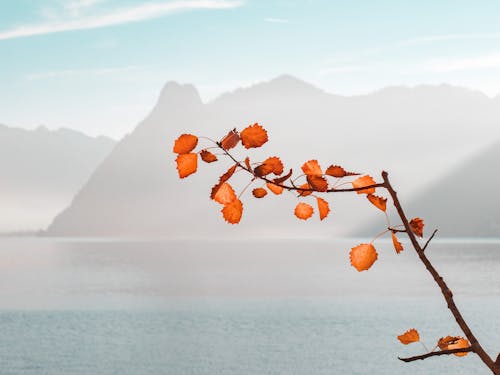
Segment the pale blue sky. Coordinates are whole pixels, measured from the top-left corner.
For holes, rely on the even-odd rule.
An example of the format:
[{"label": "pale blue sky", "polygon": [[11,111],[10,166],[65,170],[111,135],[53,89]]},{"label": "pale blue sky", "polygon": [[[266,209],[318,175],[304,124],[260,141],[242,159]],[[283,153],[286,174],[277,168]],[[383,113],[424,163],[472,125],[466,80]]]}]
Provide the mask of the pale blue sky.
[{"label": "pale blue sky", "polygon": [[417,1],[253,0],[154,0],[148,1],[126,0],[0,0],[0,124],[30,128],[43,124],[50,128],[67,127],[78,129],[90,134],[106,134],[117,138],[130,131],[149,111],[164,83],[169,80],[195,84],[206,101],[225,91],[269,79],[284,73],[295,75],[329,92],[348,95],[367,93],[386,86],[449,83],[479,90],[491,96],[500,94],[500,1],[492,0]]}]

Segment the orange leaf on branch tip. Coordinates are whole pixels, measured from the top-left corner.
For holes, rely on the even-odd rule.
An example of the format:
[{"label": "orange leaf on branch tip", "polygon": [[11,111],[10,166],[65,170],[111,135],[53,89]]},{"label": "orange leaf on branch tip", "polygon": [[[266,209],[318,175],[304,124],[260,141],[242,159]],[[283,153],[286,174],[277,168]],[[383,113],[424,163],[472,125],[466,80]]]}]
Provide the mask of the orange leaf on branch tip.
[{"label": "orange leaf on branch tip", "polygon": [[350,253],[350,257],[351,265],[355,268],[360,272],[369,269],[377,259],[378,257],[376,250],[372,244],[361,244],[352,248]]},{"label": "orange leaf on branch tip", "polygon": [[317,201],[318,209],[320,217],[320,220],[322,220],[327,217],[330,211],[329,205],[327,201],[319,197],[316,197]]},{"label": "orange leaf on branch tip", "polygon": [[307,175],[307,180],[312,189],[316,190],[314,191],[324,192],[328,190],[328,183],[326,179],[325,178],[318,175]]},{"label": "orange leaf on branch tip", "polygon": [[385,212],[386,210],[386,206],[387,198],[383,198],[372,194],[368,194],[367,197],[368,200],[374,205],[381,210]]},{"label": "orange leaf on branch tip", "polygon": [[420,218],[417,217],[412,219],[411,220],[409,224],[411,229],[413,233],[420,237],[424,237],[423,236],[424,221]]},{"label": "orange leaf on branch tip", "polygon": [[344,171],[346,170],[342,167],[337,165],[330,165],[325,172],[325,174],[333,177],[340,178],[347,176],[350,176],[359,175],[359,173],[350,172]]},{"label": "orange leaf on branch tip", "polygon": [[442,337],[438,340],[437,346],[442,350],[447,350],[449,345],[454,343],[460,339],[460,337],[452,336],[448,336]]},{"label": "orange leaf on branch tip", "polygon": [[268,137],[267,132],[264,128],[257,123],[249,126],[243,130],[240,134],[243,146],[248,149],[249,148],[257,148],[261,146],[268,141]]},{"label": "orange leaf on branch tip", "polygon": [[174,143],[173,152],[179,154],[185,154],[189,153],[196,147],[198,142],[198,138],[195,136],[191,134],[183,134],[177,138]]},{"label": "orange leaf on branch tip", "polygon": [[255,188],[254,190],[253,188],[252,194],[257,198],[262,198],[266,196],[267,195],[267,191],[263,188]]},{"label": "orange leaf on branch tip", "polygon": [[235,200],[236,199],[236,195],[233,188],[232,187],[229,183],[224,182],[217,187],[217,189],[213,195],[212,199],[219,203],[224,205],[229,203]]},{"label": "orange leaf on branch tip", "polygon": [[393,245],[395,249],[396,253],[400,254],[399,253],[404,250],[402,245],[398,240],[394,232],[392,232],[391,235],[392,235],[392,239]]},{"label": "orange leaf on branch tip", "polygon": [[218,160],[216,156],[212,153],[206,150],[201,150],[200,155],[202,160],[207,163],[211,163],[216,161]]},{"label": "orange leaf on branch tip", "polygon": [[226,151],[233,148],[237,145],[240,140],[240,136],[237,131],[235,127],[234,129],[228,132],[228,133],[220,142],[221,147]]},{"label": "orange leaf on branch tip", "polygon": [[320,166],[317,160],[310,160],[306,162],[301,167],[304,173],[305,174],[309,176],[310,175],[321,175],[323,174]]},{"label": "orange leaf on branch tip", "polygon": [[259,177],[265,176],[271,173],[276,174],[274,175],[279,175],[283,173],[283,165],[281,161],[278,157],[269,157],[257,167],[254,170],[255,175]]},{"label": "orange leaf on branch tip", "polygon": [[220,175],[219,182],[222,183],[228,181],[232,176],[236,170],[237,166],[237,164],[236,164],[231,167],[221,176]]},{"label": "orange leaf on branch tip", "polygon": [[267,188],[275,194],[278,195],[282,194],[283,190],[283,187],[270,183],[266,183]]},{"label": "orange leaf on branch tip", "polygon": [[231,202],[226,204],[225,204],[221,211],[225,220],[229,223],[232,224],[236,224],[240,222],[242,215],[243,210],[243,206],[242,202],[238,199],[236,199]]},{"label": "orange leaf on branch tip", "polygon": [[352,180],[352,185],[354,189],[356,189],[360,188],[360,190],[356,190],[358,194],[372,194],[376,191],[374,187],[363,189],[361,189],[361,188],[372,185],[376,184],[376,183],[371,176],[367,175],[364,176],[360,177],[353,181]]},{"label": "orange leaf on branch tip", "polygon": [[412,328],[403,334],[399,336],[397,336],[398,339],[402,344],[407,345],[411,343],[420,341],[419,333],[416,329]]},{"label": "orange leaf on branch tip", "polygon": [[[467,339],[460,337],[459,337],[457,341],[449,345],[447,349],[451,350],[454,349],[461,349],[468,348],[470,345],[469,341]],[[469,353],[465,352],[460,352],[458,353],[454,353],[455,356],[460,356],[458,357],[465,356]]]},{"label": "orange leaf on branch tip", "polygon": [[180,178],[184,178],[196,172],[197,168],[197,153],[189,153],[187,154],[179,154],[176,159],[178,173]]},{"label": "orange leaf on branch tip", "polygon": [[295,208],[294,212],[296,217],[302,220],[306,220],[310,218],[314,212],[313,207],[306,203],[301,202],[300,201]]}]

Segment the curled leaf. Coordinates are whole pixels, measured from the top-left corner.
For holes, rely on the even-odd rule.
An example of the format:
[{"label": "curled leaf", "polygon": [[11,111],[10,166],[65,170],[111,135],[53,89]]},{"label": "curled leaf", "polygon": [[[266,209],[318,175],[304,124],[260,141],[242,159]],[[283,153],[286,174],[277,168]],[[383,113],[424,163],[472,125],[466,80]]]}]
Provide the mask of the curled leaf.
[{"label": "curled leaf", "polygon": [[226,151],[233,148],[237,145],[240,140],[240,137],[235,127],[234,129],[228,132],[228,133],[220,142],[221,147]]},{"label": "curled leaf", "polygon": [[[229,183],[225,182],[215,186],[216,190],[213,194],[213,198],[212,199],[219,203],[224,205],[229,203],[235,200],[236,199],[236,195],[232,187]],[[214,192],[214,189],[211,191]]]},{"label": "curled leaf", "polygon": [[231,202],[226,204],[225,204],[221,211],[225,220],[229,223],[232,224],[236,224],[240,222],[242,215],[243,210],[243,206],[242,202],[238,199],[236,199]]},{"label": "curled leaf", "polygon": [[368,200],[374,205],[381,210],[385,212],[386,210],[386,206],[387,198],[383,198],[372,194],[368,194],[367,197]]},{"label": "curled leaf", "polygon": [[328,184],[327,180],[323,177],[318,175],[307,175],[307,180],[311,188],[315,190],[315,191],[324,192],[328,190]]},{"label": "curled leaf", "polygon": [[454,343],[460,339],[460,337],[452,336],[444,336],[446,337],[441,337],[438,341],[437,346],[442,350],[447,350],[449,345]]},{"label": "curled leaf", "polygon": [[225,182],[230,179],[236,170],[237,166],[237,164],[236,164],[231,167],[221,176],[220,175],[219,182],[221,183]]},{"label": "curled leaf", "polygon": [[[352,180],[352,185],[354,189],[362,188],[368,186],[376,184],[376,183],[371,176],[367,175],[360,177],[353,181]],[[375,188],[371,186],[371,188],[362,189],[357,191],[358,194],[364,194],[364,193],[368,194],[372,194],[375,192]]]},{"label": "curled leaf", "polygon": [[284,176],[277,178],[273,179],[274,183],[278,184],[282,184],[285,181],[290,178],[293,172],[292,173],[292,169],[290,169],[288,173]]},{"label": "curled leaf", "polygon": [[254,174],[259,177],[265,176],[271,173],[276,174],[274,175],[279,175],[283,173],[283,165],[281,161],[278,157],[269,157],[260,165],[254,169]]},{"label": "curled leaf", "polygon": [[319,197],[317,197],[317,202],[320,219],[321,220],[322,220],[327,217],[330,211],[329,205],[327,201]]},{"label": "curled leaf", "polygon": [[243,130],[240,134],[243,146],[248,149],[249,148],[256,148],[261,146],[268,141],[268,137],[267,132],[264,128],[257,123],[249,126]]},{"label": "curled leaf", "polygon": [[296,217],[302,220],[306,220],[310,218],[314,212],[313,207],[306,203],[301,202],[300,201],[295,208],[294,212]]},{"label": "curled leaf", "polygon": [[310,160],[306,162],[301,167],[304,173],[305,174],[309,176],[312,175],[317,175],[321,176],[323,174],[320,166],[317,160]]},{"label": "curled leaf", "polygon": [[177,138],[174,143],[173,152],[179,154],[185,154],[189,153],[196,147],[198,142],[198,138],[195,136],[191,134],[183,134]]},{"label": "curled leaf", "polygon": [[263,188],[255,188],[254,190],[253,188],[252,194],[257,198],[262,198],[266,196],[267,195],[267,191]]},{"label": "curled leaf", "polygon": [[[462,337],[456,336],[458,337],[445,336],[447,337],[443,337],[438,340],[438,345],[441,350],[445,350],[462,349],[470,347],[470,344],[468,340]],[[454,353],[454,355],[459,356],[464,356],[468,354],[467,352],[463,352],[461,353]]]},{"label": "curled leaf", "polygon": [[197,168],[197,153],[189,153],[187,154],[179,154],[176,159],[178,173],[180,178],[184,178],[196,172]]},{"label": "curled leaf", "polygon": [[417,217],[412,219],[411,220],[409,224],[411,229],[413,233],[420,237],[424,237],[423,236],[424,221],[420,218]]},{"label": "curled leaf", "polygon": [[[304,197],[312,194],[311,187],[309,184],[310,183],[305,183],[298,187],[299,196],[300,196]],[[300,190],[302,189],[307,189],[305,190]]]},{"label": "curled leaf", "polygon": [[325,173],[327,175],[338,178],[341,178],[346,176],[350,176],[359,175],[359,173],[350,172],[344,171],[346,170],[342,167],[337,165],[332,165],[327,168],[327,169]]},{"label": "curled leaf", "polygon": [[266,183],[267,188],[274,193],[274,194],[279,195],[283,192],[283,187],[270,183]]},{"label": "curled leaf", "polygon": [[403,247],[401,243],[398,240],[394,232],[391,233],[392,237],[392,240],[395,251],[399,254],[402,250],[403,252]]},{"label": "curled leaf", "polygon": [[201,150],[200,155],[202,160],[207,163],[211,163],[216,161],[218,160],[216,156],[212,153],[206,150]]},{"label": "curled leaf", "polygon": [[378,257],[376,250],[372,244],[361,244],[351,249],[350,256],[351,265],[356,268],[360,272],[369,269],[377,259]]},{"label": "curled leaf", "polygon": [[244,161],[246,167],[249,171],[253,173],[253,170],[251,166],[249,157],[247,156]]},{"label": "curled leaf", "polygon": [[405,345],[407,345],[411,343],[420,341],[419,333],[416,329],[412,328],[401,335],[397,337],[400,342]]}]

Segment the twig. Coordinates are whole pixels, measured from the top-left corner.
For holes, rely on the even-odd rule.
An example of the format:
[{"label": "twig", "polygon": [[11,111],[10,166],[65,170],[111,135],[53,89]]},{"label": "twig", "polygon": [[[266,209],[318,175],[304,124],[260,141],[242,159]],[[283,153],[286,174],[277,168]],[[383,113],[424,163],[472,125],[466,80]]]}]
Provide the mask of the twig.
[{"label": "twig", "polygon": [[470,347],[465,348],[453,349],[447,350],[443,350],[431,352],[421,355],[404,358],[398,357],[398,359],[404,362],[410,362],[418,360],[423,360],[427,358],[435,356],[448,355],[457,353],[461,353],[472,352],[474,348]]},{"label": "twig", "polygon": [[429,238],[426,242],[422,249],[422,251],[426,251],[425,250],[430,242],[433,238],[437,232],[438,230],[439,229],[435,229],[431,236]]}]

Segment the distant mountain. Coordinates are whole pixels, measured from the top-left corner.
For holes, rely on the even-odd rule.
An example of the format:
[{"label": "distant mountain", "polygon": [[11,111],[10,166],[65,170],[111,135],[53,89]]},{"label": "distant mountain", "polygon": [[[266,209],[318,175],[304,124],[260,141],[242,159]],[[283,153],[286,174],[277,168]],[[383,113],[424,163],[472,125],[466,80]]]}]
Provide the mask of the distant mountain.
[{"label": "distant mountain", "polygon": [[17,232],[38,230],[46,228],[55,215],[70,203],[72,198],[100,162],[108,155],[115,143],[112,139],[103,137],[93,138],[72,130],[62,129],[51,131],[42,126],[34,130],[27,130],[0,125],[0,232]]},{"label": "distant mountain", "polygon": [[172,150],[173,141],[179,134],[187,132],[219,139],[230,129],[258,122],[268,129],[270,141],[263,149],[247,152],[238,150],[237,155],[242,159],[248,154],[254,162],[273,155],[279,155],[287,166],[299,171],[303,161],[315,158],[325,167],[332,163],[341,164],[348,169],[373,174],[376,179],[382,169],[388,170],[396,188],[410,198],[431,181],[449,171],[452,166],[482,149],[491,139],[500,138],[500,103],[474,91],[445,85],[389,88],[367,95],[350,97],[329,94],[291,76],[281,76],[273,80],[225,94],[203,105],[194,86],[170,82],[164,88],[154,109],[138,127],[118,144],[108,158],[99,166],[68,208],[58,215],[48,229],[47,234],[66,236],[231,236],[327,236],[347,233],[365,217],[374,213],[362,196],[340,195],[332,197],[332,219],[321,222],[316,219],[301,223],[293,217],[293,209],[296,203],[292,196],[286,199],[270,196],[258,201],[253,199],[248,191],[243,196],[245,211],[242,225],[236,226],[226,225],[220,217],[218,205],[208,199],[209,190],[230,164],[200,165],[200,172],[184,180],[178,180]]},{"label": "distant mountain", "polygon": [[426,231],[429,235],[437,228],[439,237],[500,237],[500,176],[498,172],[498,166],[500,159],[500,141],[497,142],[468,160],[458,164],[453,171],[445,174],[417,196],[408,207],[408,212],[425,219],[426,225]]}]

